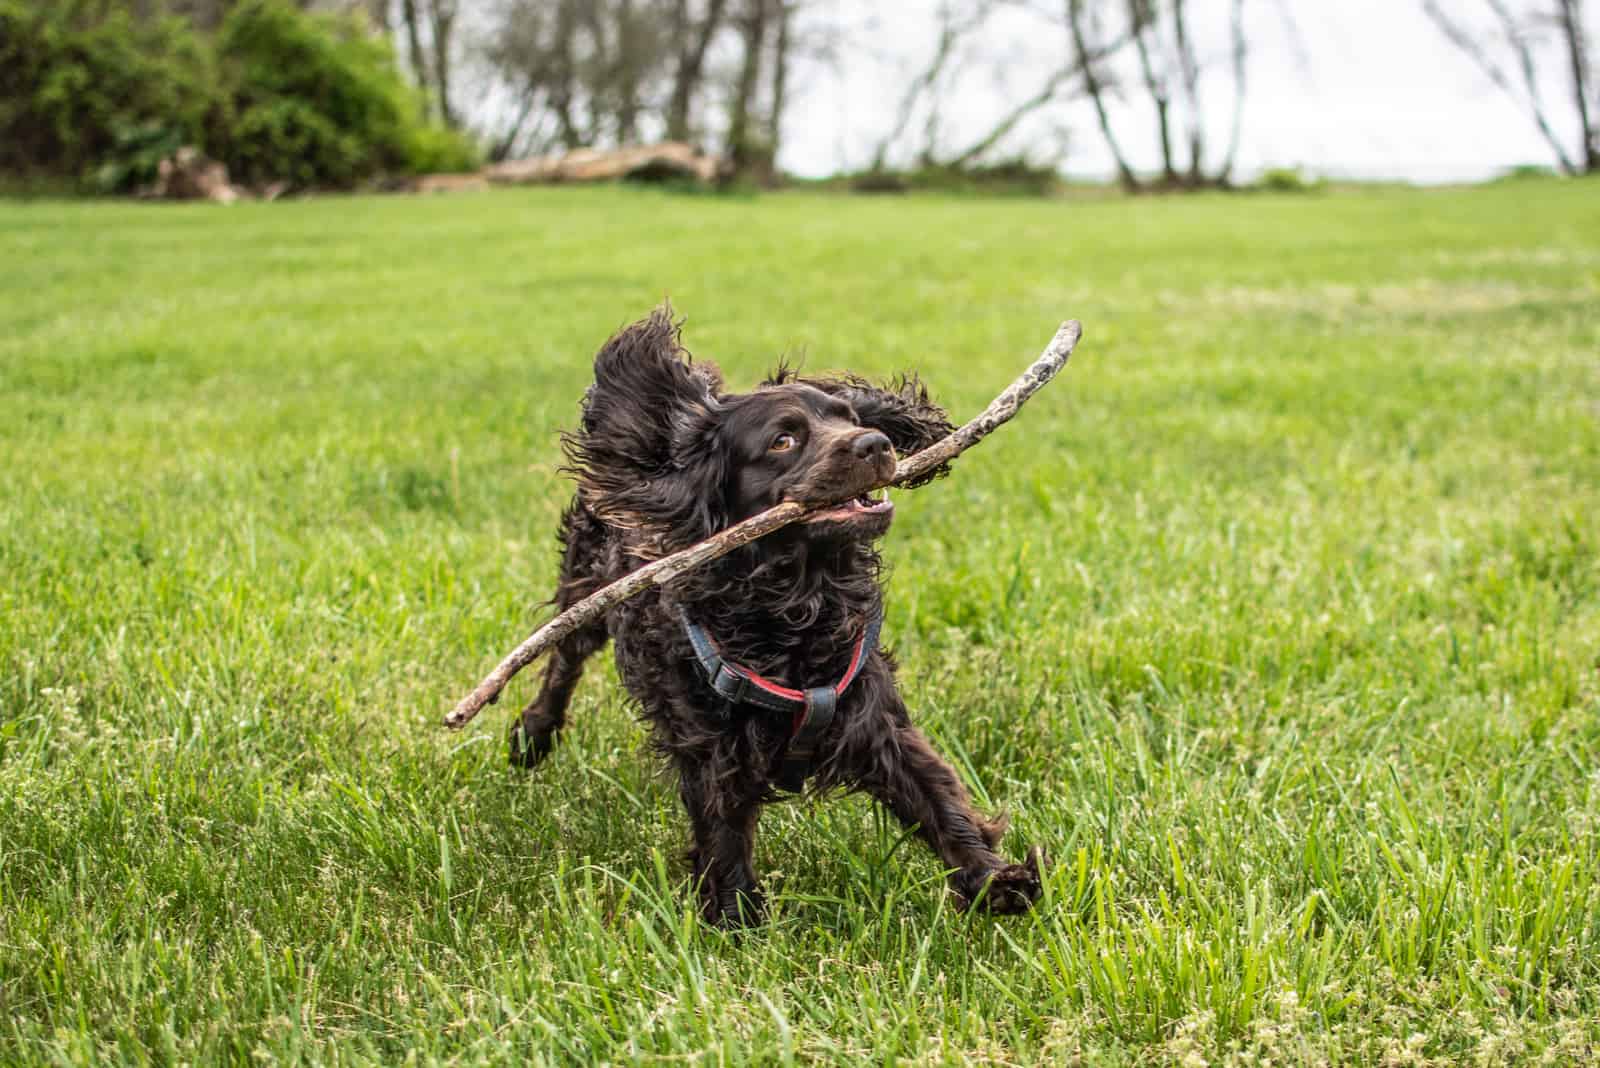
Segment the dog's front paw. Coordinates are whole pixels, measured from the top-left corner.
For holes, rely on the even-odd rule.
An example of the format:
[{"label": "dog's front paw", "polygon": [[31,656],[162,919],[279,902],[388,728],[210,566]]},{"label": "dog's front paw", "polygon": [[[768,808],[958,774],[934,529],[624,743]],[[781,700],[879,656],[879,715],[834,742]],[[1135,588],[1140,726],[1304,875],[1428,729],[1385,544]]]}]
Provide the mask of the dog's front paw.
[{"label": "dog's front paw", "polygon": [[707,893],[702,893],[701,906],[702,917],[708,924],[727,930],[734,930],[762,925],[766,919],[766,905],[765,896],[760,889],[753,886],[748,888]]},{"label": "dog's front paw", "polygon": [[561,725],[550,720],[535,706],[530,706],[515,721],[509,733],[509,759],[513,766],[529,770],[538,766],[553,749]]},{"label": "dog's front paw", "polygon": [[1042,894],[1041,871],[1045,861],[1041,848],[1034,847],[1022,864],[1007,865],[999,868],[961,871],[952,880],[963,909],[976,903],[996,914],[1017,914],[1029,910]]}]

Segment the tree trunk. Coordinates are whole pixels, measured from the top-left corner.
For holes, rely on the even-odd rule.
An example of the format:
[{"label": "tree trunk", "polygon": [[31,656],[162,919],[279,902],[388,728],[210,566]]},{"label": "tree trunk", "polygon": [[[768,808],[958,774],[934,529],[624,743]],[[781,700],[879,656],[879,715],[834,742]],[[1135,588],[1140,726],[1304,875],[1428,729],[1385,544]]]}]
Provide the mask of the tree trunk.
[{"label": "tree trunk", "polygon": [[454,23],[457,13],[455,0],[430,0],[433,55],[433,67],[434,81],[440,119],[447,126],[457,126],[457,120],[450,103],[450,46]]},{"label": "tree trunk", "polygon": [[417,8],[417,0],[402,0],[402,16],[405,24],[410,62],[417,87],[422,97],[425,112],[430,108],[431,95],[429,91],[429,69],[425,59],[419,31],[419,16]]},{"label": "tree trunk", "polygon": [[746,0],[745,12],[739,23],[744,53],[740,73],[730,111],[726,146],[736,170],[743,171],[753,165],[750,131],[750,113],[760,79],[761,64],[766,30],[768,0]]},{"label": "tree trunk", "polygon": [[365,8],[368,20],[374,29],[383,36],[387,37],[391,31],[389,16],[390,0],[366,0]]},{"label": "tree trunk", "polygon": [[709,0],[704,20],[696,27],[689,9],[689,0],[677,0],[675,24],[676,38],[680,43],[680,53],[667,115],[667,136],[669,140],[690,141],[690,114],[693,100],[702,79],[705,56],[711,41],[720,27],[726,0]]},{"label": "tree trunk", "polygon": [[563,146],[569,150],[581,147],[584,141],[573,114],[573,104],[575,77],[574,38],[576,32],[576,16],[573,5],[584,0],[558,0],[551,57],[552,67],[550,106],[557,119],[559,133]]},{"label": "tree trunk", "polygon": [[1130,33],[1134,42],[1144,83],[1155,107],[1163,169],[1163,182],[1170,187],[1178,185],[1178,176],[1174,162],[1170,124],[1170,94],[1164,78],[1156,74],[1145,32],[1156,24],[1158,15],[1151,7],[1151,0],[1129,0]]},{"label": "tree trunk", "polygon": [[[587,80],[585,97],[588,118],[586,143],[591,147],[598,144],[605,126],[611,92],[615,87],[615,78],[607,76],[615,74],[616,50],[607,36],[604,5],[597,2],[581,3],[581,30],[588,32],[590,47],[590,66],[594,71]],[[605,57],[611,57],[608,64]]]},{"label": "tree trunk", "polygon": [[1588,63],[1581,0],[1561,0],[1559,20],[1567,46],[1575,101],[1583,140],[1584,173],[1593,174],[1600,170],[1600,130],[1591,119],[1588,95]]},{"label": "tree trunk", "polygon": [[786,104],[786,97],[791,25],[793,10],[793,0],[777,0],[777,21],[776,38],[773,56],[773,71],[771,87],[771,109],[768,115],[765,134],[772,157],[776,160],[781,140],[783,112]]},{"label": "tree trunk", "polygon": [[1199,98],[1199,66],[1187,28],[1184,0],[1170,0],[1180,68],[1184,87],[1189,123],[1189,164],[1188,183],[1196,189],[1204,183],[1203,166],[1204,147],[1203,140],[1203,122]]},{"label": "tree trunk", "polygon": [[1083,0],[1067,0],[1068,21],[1079,67],[1083,73],[1086,90],[1091,98],[1102,134],[1115,160],[1121,184],[1130,192],[1139,191],[1141,184],[1126,160],[1114,135],[1104,101],[1105,90],[1093,67],[1093,57],[1086,41],[1082,26]]},{"label": "tree trunk", "polygon": [[640,50],[638,46],[640,30],[635,24],[634,0],[617,0],[616,16],[617,24],[615,81],[617,86],[616,119],[616,134],[619,144],[627,144],[637,140],[638,96]]},{"label": "tree trunk", "polygon": [[538,103],[538,92],[530,90],[526,92],[520,104],[515,118],[502,136],[493,143],[487,154],[488,162],[493,163],[502,162],[509,158],[529,119],[533,115]]},{"label": "tree trunk", "polygon": [[1230,184],[1241,139],[1243,113],[1246,90],[1246,75],[1247,43],[1244,31],[1243,14],[1244,0],[1233,0],[1231,22],[1231,53],[1235,92],[1229,138],[1225,155],[1217,172],[1217,183],[1225,187]]}]

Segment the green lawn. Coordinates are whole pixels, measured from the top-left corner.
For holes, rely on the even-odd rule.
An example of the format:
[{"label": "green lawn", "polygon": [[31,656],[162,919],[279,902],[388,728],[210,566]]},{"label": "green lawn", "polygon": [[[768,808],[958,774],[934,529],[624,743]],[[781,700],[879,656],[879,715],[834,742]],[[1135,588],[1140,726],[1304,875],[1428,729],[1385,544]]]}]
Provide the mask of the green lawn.
[{"label": "green lawn", "polygon": [[[0,1062],[359,1062],[1012,1063],[1584,1061],[1600,1051],[1600,186],[1540,181],[1471,190],[1050,202],[785,196],[729,200],[621,189],[518,191],[450,198],[343,198],[232,207],[0,202]],[[970,416],[1041,349],[1062,317],[1082,318],[1086,336],[1066,374],[942,482],[899,499],[887,625],[910,705],[985,804],[1014,814],[1008,852],[1041,842],[1054,858],[1046,903],[1024,919],[956,913],[932,858],[861,798],[769,808],[758,852],[776,912],[768,928],[737,938],[699,927],[689,902],[675,789],[655,770],[608,662],[585,679],[562,749],[532,776],[506,768],[502,733],[532,674],[461,735],[440,729],[439,716],[539,619],[554,576],[553,525],[566,496],[555,431],[571,424],[598,343],[667,294],[687,318],[686,343],[747,385],[784,352],[803,352],[811,369],[920,370],[956,416]]]}]

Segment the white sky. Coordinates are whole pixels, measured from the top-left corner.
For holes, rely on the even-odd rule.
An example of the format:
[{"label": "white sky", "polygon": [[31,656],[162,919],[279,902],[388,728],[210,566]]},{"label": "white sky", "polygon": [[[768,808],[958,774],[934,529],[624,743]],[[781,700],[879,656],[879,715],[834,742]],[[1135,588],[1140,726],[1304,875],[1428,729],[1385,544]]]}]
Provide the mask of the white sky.
[{"label": "white sky", "polygon": [[[1519,163],[1551,164],[1552,155],[1525,114],[1443,38],[1422,12],[1420,0],[1247,0],[1247,23],[1252,52],[1238,172],[1245,177],[1263,167],[1297,165],[1316,175],[1440,182],[1480,179]],[[797,72],[785,130],[781,165],[798,174],[815,175],[866,165],[878,138],[891,126],[898,95],[934,48],[936,0],[815,0],[810,19],[845,27],[843,57],[833,70],[805,62]],[[1011,100],[1027,96],[1069,48],[1064,31],[1019,14],[996,20],[979,46],[991,61],[974,63],[944,112],[950,146],[976,137]],[[1201,91],[1211,138],[1220,150],[1231,118],[1231,82],[1226,69],[1227,0],[1189,0],[1203,57],[1214,66]],[[1022,149],[1033,137],[1048,145],[1052,130],[1067,129],[1066,171],[1077,176],[1109,177],[1113,166],[1087,102],[1064,102],[1008,143]],[[1117,130],[1136,166],[1151,168],[1157,159],[1151,117],[1136,96],[1114,113]],[[1557,54],[1545,55],[1553,95],[1566,93]],[[1480,0],[1447,0],[1447,7],[1476,14]],[[1553,109],[1557,121],[1567,121],[1572,108],[1558,95]],[[1561,133],[1577,144],[1575,130],[1562,128]]]}]

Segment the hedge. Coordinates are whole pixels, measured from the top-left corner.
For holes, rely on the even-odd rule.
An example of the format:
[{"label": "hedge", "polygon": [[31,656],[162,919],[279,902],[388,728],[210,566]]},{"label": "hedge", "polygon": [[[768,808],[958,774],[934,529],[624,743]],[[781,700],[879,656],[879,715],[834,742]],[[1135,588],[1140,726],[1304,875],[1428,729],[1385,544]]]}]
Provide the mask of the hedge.
[{"label": "hedge", "polygon": [[117,4],[36,5],[23,0],[0,0],[0,171],[21,177],[58,176],[112,191],[147,182],[158,160],[182,144],[193,144],[227,165],[233,180],[257,185],[282,181],[294,188],[347,188],[380,175],[471,169],[477,153],[466,137],[427,121],[420,97],[402,78],[389,47],[351,18],[306,14],[282,0],[247,0],[231,11],[215,34],[204,33],[178,18],[138,19]]}]

